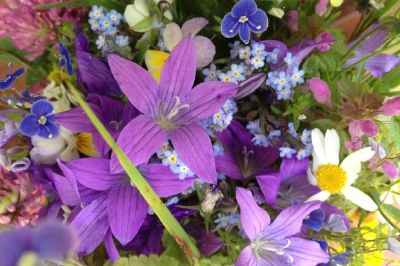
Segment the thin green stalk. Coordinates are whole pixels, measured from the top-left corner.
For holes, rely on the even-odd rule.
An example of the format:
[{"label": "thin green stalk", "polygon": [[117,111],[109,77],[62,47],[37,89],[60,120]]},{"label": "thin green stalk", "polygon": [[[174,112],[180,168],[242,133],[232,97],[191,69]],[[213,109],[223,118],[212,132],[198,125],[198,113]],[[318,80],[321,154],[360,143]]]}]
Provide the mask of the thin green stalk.
[{"label": "thin green stalk", "polygon": [[68,86],[78,102],[84,111],[98,131],[117,156],[117,158],[129,177],[131,181],[139,191],[170,234],[176,241],[182,249],[189,261],[193,265],[198,265],[200,254],[195,244],[169,210],[163,203],[156,193],[129,159],[120,147],[116,143],[110,134],[82,97],[79,92],[71,82],[68,82]]}]

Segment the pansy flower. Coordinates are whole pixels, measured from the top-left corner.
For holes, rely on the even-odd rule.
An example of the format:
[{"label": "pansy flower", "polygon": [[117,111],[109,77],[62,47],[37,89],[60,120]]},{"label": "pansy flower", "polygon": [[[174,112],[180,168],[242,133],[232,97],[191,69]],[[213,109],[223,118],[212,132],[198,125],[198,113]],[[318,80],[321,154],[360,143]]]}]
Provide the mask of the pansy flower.
[{"label": "pansy flower", "polygon": [[45,138],[53,138],[58,136],[59,130],[55,122],[55,117],[52,104],[45,100],[39,100],[32,104],[31,113],[24,117],[21,122],[19,127],[19,131],[23,134],[29,137],[38,136]]},{"label": "pansy flower", "polygon": [[260,33],[266,30],[268,26],[268,19],[266,13],[262,10],[257,8],[257,6],[254,0],[241,0],[237,3],[236,3],[232,9],[232,11],[225,15],[222,21],[221,27],[221,31],[224,36],[228,38],[231,38],[239,34],[241,40],[245,43],[249,43],[250,39],[250,32]]},{"label": "pansy flower", "polygon": [[377,205],[370,197],[360,190],[352,185],[357,179],[361,168],[361,163],[370,160],[375,154],[373,150],[369,147],[361,149],[349,155],[339,164],[339,157],[340,141],[339,136],[334,129],[327,130],[325,137],[319,129],[312,130],[312,143],[314,148],[313,155],[313,168],[308,170],[308,179],[311,184],[318,187],[322,190],[308,199],[307,202],[317,200],[324,201],[328,199],[331,194],[341,193],[345,198],[361,208],[371,212],[377,210]]}]

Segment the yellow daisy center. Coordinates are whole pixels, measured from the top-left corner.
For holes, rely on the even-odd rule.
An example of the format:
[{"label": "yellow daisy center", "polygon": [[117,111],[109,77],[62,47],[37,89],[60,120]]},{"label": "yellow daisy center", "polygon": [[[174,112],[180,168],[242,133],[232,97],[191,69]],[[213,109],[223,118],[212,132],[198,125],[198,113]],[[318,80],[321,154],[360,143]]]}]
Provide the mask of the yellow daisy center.
[{"label": "yellow daisy center", "polygon": [[332,193],[337,193],[341,191],[344,187],[346,183],[347,179],[347,175],[346,173],[340,166],[332,164],[327,164],[319,167],[316,174],[317,183],[320,189]]}]

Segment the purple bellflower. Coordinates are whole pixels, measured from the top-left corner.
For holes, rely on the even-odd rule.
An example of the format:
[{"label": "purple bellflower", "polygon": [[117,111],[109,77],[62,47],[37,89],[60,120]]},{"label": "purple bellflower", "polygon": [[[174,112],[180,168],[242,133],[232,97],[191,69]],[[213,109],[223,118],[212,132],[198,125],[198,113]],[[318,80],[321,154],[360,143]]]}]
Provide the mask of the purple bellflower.
[{"label": "purple bellflower", "polygon": [[0,250],[1,266],[8,266],[23,265],[18,263],[27,253],[34,254],[38,260],[36,265],[47,265],[46,260],[61,260],[66,259],[69,254],[74,251],[76,244],[76,238],[73,231],[59,222],[49,221],[33,228],[25,227],[0,233]]},{"label": "purple bellflower", "polygon": [[[97,94],[93,93],[88,95],[89,96],[85,99],[113,137],[115,139],[117,139],[123,127],[130,121],[140,113],[129,103],[125,105],[116,100]],[[55,114],[57,123],[73,132],[87,132],[92,134],[93,138],[93,142],[97,150],[100,155],[106,155],[110,148],[95,128],[80,106],[67,111]]]},{"label": "purple bellflower", "polygon": [[303,265],[312,266],[329,261],[329,255],[322,250],[318,242],[301,238],[295,236],[300,232],[304,219],[313,211],[320,208],[321,203],[316,201],[305,204],[297,204],[284,209],[271,224],[270,217],[266,211],[258,206],[250,191],[239,187],[235,190],[241,214],[240,217],[242,226],[251,243],[242,250],[236,262],[236,266],[246,266],[269,265],[279,266],[290,265]]},{"label": "purple bellflower", "polygon": [[[132,62],[113,54],[108,56],[110,66],[112,73],[130,102],[142,113],[126,125],[119,136],[117,143],[123,148],[125,152],[136,166],[146,162],[166,141],[170,139],[179,157],[197,176],[209,183],[216,183],[217,179],[212,144],[207,132],[199,123],[218,112],[226,100],[234,96],[238,89],[236,84],[217,81],[208,81],[200,84],[192,89],[196,72],[196,61],[195,46],[192,39],[189,35],[181,41],[172,51],[161,72],[160,84],[142,67]],[[111,160],[111,170],[114,174],[124,171],[114,153]]]},{"label": "purple bellflower", "polygon": [[250,40],[250,32],[260,33],[266,30],[268,26],[268,18],[265,12],[258,8],[254,0],[241,0],[234,5],[231,12],[225,15],[222,21],[221,26],[221,31],[224,36],[228,38],[231,38],[235,36],[239,33],[240,38],[244,43],[248,44]]},{"label": "purple bellflower", "polygon": [[[110,161],[107,159],[95,158],[85,158],[72,161],[65,165],[64,174],[76,179],[79,184],[91,190],[94,195],[91,202],[85,206],[72,222],[71,226],[77,230],[80,238],[80,245],[78,249],[78,255],[86,255],[93,251],[105,237],[109,229],[122,245],[126,245],[135,237],[146,218],[149,208],[149,206],[136,187],[132,186],[128,177],[124,174],[110,174]],[[191,186],[194,182],[194,178],[187,178],[184,180],[180,180],[178,175],[171,172],[169,168],[160,164],[139,165],[139,170],[145,177],[157,194],[161,197],[167,197],[178,194]],[[84,196],[81,192],[82,201]]]},{"label": "purple bellflower", "polygon": [[59,131],[58,127],[55,122],[55,117],[52,104],[46,100],[42,99],[37,101],[33,103],[31,109],[31,113],[25,116],[20,122],[19,131],[23,134],[29,137],[38,136],[45,138],[54,138],[58,136]]},{"label": "purple bellflower", "polygon": [[279,152],[277,148],[273,147],[266,147],[254,145],[252,141],[252,136],[238,121],[232,121],[231,125],[225,130],[217,134],[218,138],[224,146],[225,154],[221,156],[216,157],[217,170],[234,179],[239,180],[244,180],[248,178],[256,177],[261,189],[268,204],[274,204],[276,199],[280,183],[280,179],[279,174],[273,173],[270,167],[279,157]]}]

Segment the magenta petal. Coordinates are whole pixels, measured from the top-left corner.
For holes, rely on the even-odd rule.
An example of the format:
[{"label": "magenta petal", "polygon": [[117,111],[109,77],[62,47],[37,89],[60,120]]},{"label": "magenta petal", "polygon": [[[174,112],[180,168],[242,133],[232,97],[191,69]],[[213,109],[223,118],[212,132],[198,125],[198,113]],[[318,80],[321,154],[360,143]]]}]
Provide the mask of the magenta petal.
[{"label": "magenta petal", "polygon": [[196,73],[196,59],[195,46],[192,38],[188,36],[178,43],[176,47],[173,49],[163,67],[160,80],[160,93],[163,104],[163,110],[166,114],[170,112],[176,102],[176,97],[179,97],[181,101],[192,89]]},{"label": "magenta petal", "polygon": [[79,246],[77,251],[79,256],[84,256],[90,253],[101,243],[105,236],[109,227],[108,221],[107,210],[107,194],[103,194],[95,199],[80,212],[71,223],[71,227],[75,229],[78,234],[79,238]]},{"label": "magenta petal", "polygon": [[306,85],[306,89],[310,89],[313,94],[316,101],[320,103],[328,103],[330,100],[331,93],[329,88],[325,81],[322,80],[317,78],[312,78],[307,81]]},{"label": "magenta petal", "polygon": [[186,178],[183,180],[179,180],[179,175],[172,172],[169,167],[165,166],[161,164],[151,164],[140,167],[140,171],[147,180],[151,186],[160,197],[167,197],[175,195],[181,193],[192,185],[195,179],[193,178]]},{"label": "magenta petal", "polygon": [[398,171],[396,166],[392,161],[388,160],[384,160],[381,166],[382,166],[383,172],[384,170],[385,175],[392,179],[395,179],[398,175]]},{"label": "magenta petal", "polygon": [[400,96],[398,96],[384,102],[383,106],[379,109],[380,113],[384,114],[382,115],[391,116],[400,115]]},{"label": "magenta petal", "polygon": [[329,262],[330,256],[324,251],[323,251],[318,242],[310,240],[306,240],[301,238],[296,237],[292,237],[288,239],[290,240],[290,244],[286,251],[289,255],[293,257],[294,261],[293,260],[293,265],[305,266],[314,265],[324,264]]},{"label": "magenta petal", "polygon": [[237,187],[236,192],[237,201],[239,205],[240,209],[240,218],[242,226],[246,234],[252,242],[264,229],[266,229],[270,223],[270,218],[267,212],[263,209],[257,205],[251,192],[243,188]]},{"label": "magenta petal", "polygon": [[193,122],[198,122],[207,118],[218,112],[223,105],[227,99],[234,96],[238,89],[238,86],[232,83],[227,82],[215,81],[206,81],[196,86],[189,94],[185,103],[189,104],[189,108],[182,110],[174,119],[179,123],[185,124]]},{"label": "magenta petal", "polygon": [[319,0],[319,1],[315,7],[315,11],[317,15],[321,16],[327,11],[329,0]]},{"label": "magenta petal", "polygon": [[358,139],[365,135],[371,136],[373,137],[377,135],[379,131],[379,129],[373,121],[369,119],[365,119],[363,120],[352,120],[349,124],[349,132],[351,136],[352,139]]},{"label": "magenta petal", "polygon": [[229,177],[236,180],[243,180],[244,178],[241,172],[241,171],[233,157],[230,153],[225,152],[225,154],[221,156],[218,156],[215,158],[217,171],[224,174]]},{"label": "magenta petal", "polygon": [[67,167],[73,172],[78,182],[83,185],[91,189],[96,190],[102,191],[107,190],[119,183],[119,182],[127,177],[124,175],[112,175],[110,172],[110,162],[108,159],[94,158],[84,158],[80,159],[74,160],[67,163]]},{"label": "magenta petal", "polygon": [[114,77],[117,81],[122,90],[128,98],[131,103],[141,112],[147,114],[152,114],[157,108],[157,102],[159,87],[155,79],[147,71],[137,64],[111,53],[108,57],[109,64]]},{"label": "magenta petal", "polygon": [[[74,108],[64,112],[56,113],[56,121],[57,123],[73,132],[85,132],[92,133],[97,131],[85,113],[82,108],[78,107]],[[90,107],[99,118],[102,119],[101,111],[96,106],[92,105]]]},{"label": "magenta petal", "polygon": [[317,201],[307,203],[303,204],[299,204],[288,207],[284,209],[267,229],[266,235],[271,238],[284,238],[292,236],[300,232],[304,218],[309,215],[310,211],[311,212],[321,207],[321,202]]},{"label": "magenta petal", "polygon": [[245,247],[240,253],[235,264],[235,266],[258,266],[257,260],[255,255],[252,250],[252,247],[249,245]]},{"label": "magenta petal", "polygon": [[270,205],[274,205],[277,197],[281,179],[279,175],[279,174],[270,174],[266,175],[257,175],[256,178],[262,192],[264,196],[266,203]]},{"label": "magenta petal", "polygon": [[213,184],[217,183],[217,176],[212,144],[210,138],[204,129],[199,124],[193,124],[174,130],[171,134],[171,139],[178,156],[192,171],[196,175],[208,183]]},{"label": "magenta petal", "polygon": [[[144,115],[140,115],[127,124],[120,133],[117,143],[120,146],[135,165],[139,165],[147,162],[152,155],[156,152],[167,139],[167,134],[154,122]],[[111,173],[118,173],[123,171],[123,169],[114,153],[113,152],[111,160]]]},{"label": "magenta petal", "polygon": [[125,245],[133,239],[139,230],[146,217],[149,206],[136,188],[129,183],[125,183],[114,187],[109,193],[107,210],[111,229],[114,236],[119,240],[122,245]]}]

